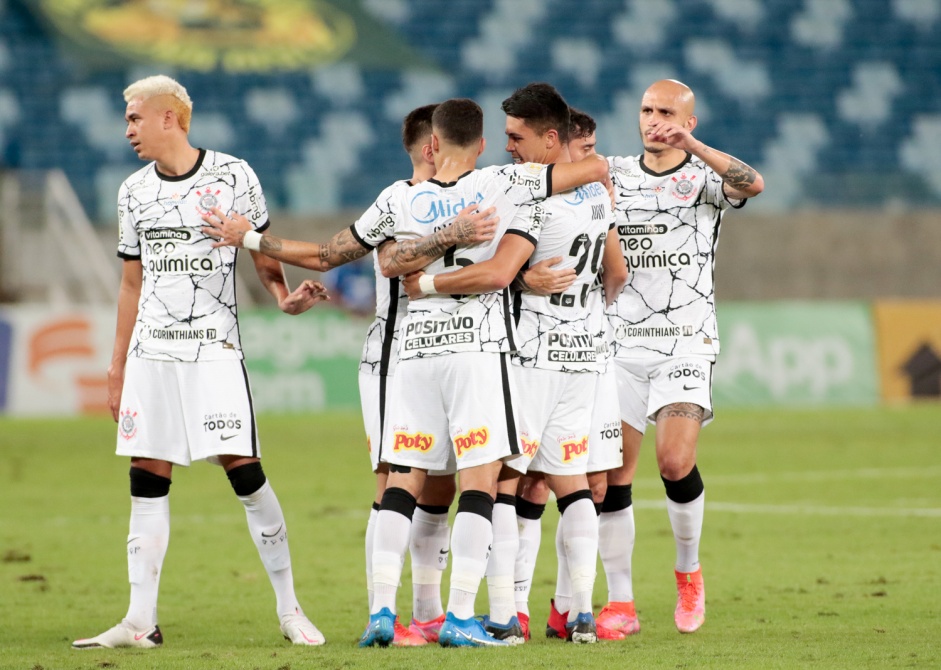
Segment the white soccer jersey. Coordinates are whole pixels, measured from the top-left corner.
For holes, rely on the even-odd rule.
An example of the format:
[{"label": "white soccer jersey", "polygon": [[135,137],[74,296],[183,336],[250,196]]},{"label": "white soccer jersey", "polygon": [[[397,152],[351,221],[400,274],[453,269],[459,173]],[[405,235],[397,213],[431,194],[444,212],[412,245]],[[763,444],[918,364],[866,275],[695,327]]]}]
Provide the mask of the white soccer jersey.
[{"label": "white soccer jersey", "polygon": [[[398,200],[398,213],[394,234],[396,240],[416,239],[430,234],[450,224],[464,207],[476,202],[482,210],[494,206],[500,219],[495,239],[472,246],[450,248],[445,255],[426,266],[425,272],[431,274],[443,273],[490,259],[495,252],[501,238],[521,205],[545,198],[550,191],[552,166],[537,164],[523,164],[487,168],[470,171],[451,184],[432,179],[411,187]],[[512,332],[507,322],[509,315],[509,291],[503,291],[478,295],[434,295],[408,302],[408,312],[400,325],[399,359],[442,355],[461,352],[506,352],[513,349]]]},{"label": "white soccer jersey", "polygon": [[[373,251],[373,257],[376,280],[376,307],[375,318],[368,330],[359,367],[361,372],[385,376],[393,374],[398,357],[397,352],[399,325],[407,310],[408,299],[399,277],[387,278],[382,275],[377,252]],[[413,184],[407,180],[402,180],[394,183],[382,191],[376,200],[351,227],[352,234],[364,246],[374,248],[391,239],[395,220],[392,203]]]},{"label": "white soccer jersey", "polygon": [[616,194],[617,233],[629,272],[628,281],[609,313],[615,339],[615,356],[627,358],[671,356],[693,354],[715,357],[720,348],[715,313],[714,280],[714,259],[722,214],[729,206],[741,208],[745,200],[729,200],[724,194],[721,177],[699,159],[688,154],[686,161],[666,173],[656,174],[648,170],[639,157],[609,157],[609,167]]},{"label": "white soccer jersey", "polygon": [[[588,294],[589,310],[588,322],[590,331],[593,335],[596,354],[596,371],[603,374],[607,371],[609,362],[613,355],[613,333],[606,311],[606,303],[604,290],[600,275],[598,275],[595,282],[591,287]],[[614,234],[609,229],[609,234]]]},{"label": "white soccer jersey", "polygon": [[595,338],[589,318],[591,303],[589,296],[601,266],[606,236],[614,220],[607,191],[601,183],[591,183],[522,208],[517,216],[516,229],[508,232],[524,235],[536,245],[529,262],[534,264],[546,259],[559,256],[564,259],[555,267],[559,269],[575,268],[576,280],[565,292],[547,296],[526,292],[517,293],[514,302],[515,335],[517,350],[512,362],[521,366],[568,372],[597,371]]},{"label": "white soccer jersey", "polygon": [[245,161],[222,153],[200,149],[196,166],[183,176],[171,177],[160,174],[154,162],[136,172],[123,183],[119,192],[119,258],[142,261],[143,281],[136,322],[128,356],[170,361],[203,361],[242,357],[238,327],[235,288],[235,264],[238,251],[232,247],[211,248],[216,239],[200,232],[205,224],[200,215],[217,206],[224,212],[237,212],[247,217],[255,230],[264,230],[269,224],[265,199],[256,175]]}]

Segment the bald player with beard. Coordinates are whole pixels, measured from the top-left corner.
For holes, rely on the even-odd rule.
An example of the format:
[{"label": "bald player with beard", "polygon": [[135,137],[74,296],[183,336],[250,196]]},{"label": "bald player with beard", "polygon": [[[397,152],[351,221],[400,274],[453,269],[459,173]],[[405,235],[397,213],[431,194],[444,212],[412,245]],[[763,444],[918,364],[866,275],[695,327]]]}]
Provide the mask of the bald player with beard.
[{"label": "bald player with beard", "polygon": [[622,422],[623,466],[609,473],[600,525],[600,550],[609,586],[609,602],[597,619],[598,626],[630,633],[639,630],[633,599],[630,564],[634,538],[631,486],[646,425],[656,424],[656,461],[665,487],[667,508],[676,543],[675,579],[679,590],[674,622],[681,633],[695,632],[705,621],[705,597],[699,550],[704,512],[704,485],[696,464],[698,433],[713,417],[711,394],[713,365],[720,350],[715,307],[714,278],[715,253],[722,217],[730,207],[738,209],[764,189],[763,176],[740,160],[704,144],[692,135],[697,126],[694,94],[684,83],[665,79],[652,84],[643,95],[638,124],[645,151],[639,156],[608,158],[615,191],[616,230],[629,271],[628,283],[608,311],[614,335],[614,357]]}]

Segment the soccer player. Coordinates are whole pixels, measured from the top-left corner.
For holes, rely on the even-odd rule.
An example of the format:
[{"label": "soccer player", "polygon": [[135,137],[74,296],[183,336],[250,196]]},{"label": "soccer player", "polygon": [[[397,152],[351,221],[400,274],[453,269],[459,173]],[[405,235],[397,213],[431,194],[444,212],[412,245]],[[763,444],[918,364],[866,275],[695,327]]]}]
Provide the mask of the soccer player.
[{"label": "soccer player", "polygon": [[[127,137],[138,157],[150,163],[123,182],[119,195],[119,256],[124,259],[113,356],[109,371],[109,405],[118,424],[117,454],[130,457],[131,518],[127,546],[131,604],[123,621],[98,636],[74,641],[74,648],[125,647],[154,648],[164,643],[157,617],[158,585],[169,538],[169,495],[172,467],[204,459],[221,465],[245,511],[250,532],[273,587],[282,635],[297,645],[321,645],[325,638],[304,614],[295,595],[285,519],[274,492],[263,471],[250,389],[240,346],[235,289],[236,250],[214,248],[212,238],[201,233],[201,213],[217,206],[244,214],[256,230],[270,225],[263,192],[255,174],[245,161],[218,152],[192,147],[187,139],[193,104],[183,85],[163,75],[138,80],[125,89]],[[285,313],[298,315],[325,298],[322,285],[308,280],[290,293],[280,264],[259,254],[251,254],[260,279]]]},{"label": "soccer player", "polygon": [[608,557],[621,559],[605,562],[610,601],[605,608],[614,616],[598,616],[608,626],[631,625],[630,613],[634,612],[630,560],[634,539],[631,485],[646,424],[655,422],[657,463],[665,488],[668,513],[676,543],[675,575],[678,593],[674,625],[683,633],[695,632],[705,621],[705,595],[699,554],[704,508],[704,485],[695,461],[700,428],[713,420],[711,393],[713,364],[720,349],[716,321],[713,277],[715,252],[722,216],[729,207],[737,208],[764,190],[762,175],[736,158],[708,146],[691,135],[697,126],[693,91],[676,80],[660,80],[646,89],[640,105],[639,128],[644,150],[640,156],[608,158],[615,190],[618,238],[631,275],[609,313],[615,340],[615,358],[622,423],[623,467],[609,473],[601,525],[610,524]]},{"label": "soccer player", "polygon": [[[376,316],[368,331],[359,368],[359,390],[372,468],[376,475],[376,493],[367,525],[365,546],[368,603],[372,604],[373,591],[371,566],[375,521],[388,476],[388,466],[380,456],[387,409],[388,384],[396,365],[399,324],[406,310],[407,299],[397,276],[387,278],[382,275],[382,267],[393,268],[396,274],[423,267],[454,245],[466,246],[492,239],[497,221],[487,217],[489,212],[475,212],[469,207],[464,209],[453,223],[427,236],[399,244],[390,237],[394,221],[389,205],[401,192],[434,176],[435,167],[431,151],[431,119],[435,104],[415,108],[404,118],[402,129],[403,145],[411,160],[413,171],[410,180],[400,180],[387,187],[357,221],[324,244],[281,239],[270,235],[252,234],[250,222],[234,213],[230,218],[218,209],[203,218],[208,225],[203,231],[221,240],[218,245],[239,246],[256,245],[261,252],[280,261],[324,273],[373,251],[376,280]],[[431,474],[426,481],[415,514],[410,543],[413,585],[413,621],[408,629],[396,619],[393,646],[419,646],[437,639],[437,632],[444,620],[440,591],[441,575],[446,566],[449,543],[448,510],[455,494],[454,471]]]},{"label": "soccer player", "polygon": [[[567,290],[546,296],[525,292],[513,296],[516,350],[511,359],[517,388],[525,390],[526,402],[519,410],[518,421],[524,455],[504,466],[494,510],[494,539],[487,572],[491,612],[484,625],[495,637],[521,643],[524,636],[514,605],[513,590],[517,540],[515,496],[520,473],[528,469],[542,474],[557,497],[562,518],[560,542],[565,559],[565,576],[574,586],[562,635],[575,642],[596,642],[591,602],[597,546],[597,520],[588,485],[588,440],[596,389],[596,346],[591,313],[596,324],[603,320],[603,305],[592,306],[591,293],[600,269],[607,233],[614,220],[607,191],[601,183],[592,183],[522,208],[501,242],[493,259],[434,277],[437,291],[475,293],[503,287],[494,281],[494,266],[518,270],[528,261],[562,258],[560,266],[570,268],[577,277]],[[520,88],[505,101],[507,149],[517,162],[528,160],[563,165],[570,162],[567,148],[570,110],[561,95],[549,84],[536,83]],[[417,277],[409,276],[405,284],[411,298],[417,297]],[[623,258],[616,252],[613,259],[622,266],[622,279],[625,274]]]},{"label": "soccer player", "polygon": [[[503,460],[519,454],[506,356],[513,347],[507,291],[495,290],[472,295],[442,294],[434,288],[434,273],[485,261],[494,255],[498,239],[448,254],[429,265],[420,280],[424,292],[434,296],[410,303],[402,324],[399,345],[400,360],[393,383],[389,444],[390,477],[378,515],[373,570],[375,594],[371,618],[360,642],[361,646],[386,645],[392,640],[396,591],[405,551],[404,543],[426,472],[456,462],[461,493],[452,534],[452,573],[446,620],[438,635],[441,646],[487,646],[507,644],[490,636],[473,616],[475,596],[487,565],[487,555],[492,539],[493,492]],[[432,142],[437,171],[434,179],[410,189],[399,202],[400,211],[408,212],[403,224],[397,223],[394,235],[399,243],[418,237],[426,228],[444,226],[466,203],[475,202],[481,207],[495,206],[503,230],[522,204],[543,198],[552,190],[565,190],[606,177],[596,158],[565,166],[534,165],[473,169],[483,148],[483,116],[478,104],[466,99],[453,99],[439,105],[434,114]],[[506,280],[505,287],[517,271],[514,267]]]}]

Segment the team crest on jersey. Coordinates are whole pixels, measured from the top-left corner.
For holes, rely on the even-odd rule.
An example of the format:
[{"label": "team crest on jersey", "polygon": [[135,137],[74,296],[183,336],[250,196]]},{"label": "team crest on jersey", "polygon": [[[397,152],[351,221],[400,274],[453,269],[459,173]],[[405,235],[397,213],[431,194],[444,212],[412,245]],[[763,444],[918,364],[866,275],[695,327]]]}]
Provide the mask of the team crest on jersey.
[{"label": "team crest on jersey", "polygon": [[213,193],[211,189],[207,189],[203,192],[198,190],[196,192],[199,197],[198,206],[200,209],[207,212],[213,208],[219,206],[219,200],[217,196],[221,191],[217,189]]},{"label": "team crest on jersey", "polygon": [[693,182],[696,178],[696,174],[688,178],[685,173],[681,173],[678,178],[675,176],[671,178],[675,184],[671,194],[675,197],[684,201],[688,200],[695,194],[695,186]]},{"label": "team crest on jersey", "polygon": [[137,429],[135,418],[137,416],[137,412],[133,412],[129,407],[123,411],[120,412],[119,425],[119,432],[122,438],[126,440],[130,440],[136,435]]}]

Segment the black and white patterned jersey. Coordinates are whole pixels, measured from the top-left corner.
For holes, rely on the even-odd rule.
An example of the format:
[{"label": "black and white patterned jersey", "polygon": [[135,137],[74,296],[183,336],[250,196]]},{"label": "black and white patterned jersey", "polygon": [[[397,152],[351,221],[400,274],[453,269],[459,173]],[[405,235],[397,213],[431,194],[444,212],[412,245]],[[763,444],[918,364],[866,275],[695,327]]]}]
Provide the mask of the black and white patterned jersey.
[{"label": "black and white patterned jersey", "polygon": [[661,174],[652,173],[643,163],[641,157],[608,157],[616,198],[616,229],[628,270],[628,281],[622,292],[608,311],[615,337],[615,355],[620,358],[640,358],[694,354],[714,357],[720,350],[715,311],[714,264],[722,214],[729,207],[741,207],[746,200],[729,200],[724,193],[721,177],[698,158],[687,154],[687,159],[676,168]]},{"label": "black and white patterned jersey", "polygon": [[[449,248],[445,255],[429,264],[424,270],[428,274],[445,273],[492,258],[501,239],[521,205],[545,198],[551,190],[552,166],[537,164],[521,164],[471,170],[452,183],[442,183],[433,179],[411,187],[399,198],[394,236],[399,241],[424,237],[450,224],[461,210],[471,203],[478,203],[480,210],[494,206],[500,219],[495,239],[475,245]],[[434,295],[408,302],[408,312],[402,321],[399,338],[399,360],[463,352],[507,352],[515,349],[508,321],[510,314],[509,289],[477,295]]]},{"label": "black and white patterned jersey", "polygon": [[517,216],[517,222],[507,234],[522,234],[536,245],[529,263],[534,264],[553,257],[563,257],[556,269],[573,269],[577,272],[574,282],[565,292],[544,296],[528,292],[518,292],[514,297],[515,336],[517,349],[512,361],[520,366],[568,372],[592,372],[597,370],[597,347],[590,319],[591,303],[589,296],[601,268],[606,236],[614,221],[607,190],[601,183],[590,183],[521,208]]},{"label": "black and white patterned jersey", "polygon": [[[606,301],[600,273],[588,292],[589,311],[588,322],[590,331],[593,335],[596,353],[596,371],[602,374],[607,372],[609,362],[613,356],[613,332],[606,311]],[[608,235],[614,234],[612,225]]]},{"label": "black and white patterned jersey", "polygon": [[196,166],[183,176],[171,177],[160,174],[153,162],[136,172],[123,183],[119,191],[119,231],[118,257],[128,260],[141,260],[143,280],[136,322],[128,352],[128,356],[170,361],[201,361],[242,358],[235,291],[235,268],[237,249],[230,247],[211,248],[216,240],[200,231],[205,224],[200,215],[213,207],[244,215],[256,230],[264,230],[269,224],[265,199],[256,175],[245,161],[222,153],[200,149]]},{"label": "black and white patterned jersey", "polygon": [[[359,368],[360,372],[384,376],[393,374],[398,357],[397,349],[399,325],[407,310],[408,298],[399,277],[387,278],[382,275],[377,251],[372,251],[376,280],[376,307],[375,318],[368,329]],[[352,234],[365,247],[374,249],[386,241],[393,239],[393,230],[395,219],[393,212],[393,201],[412,185],[409,180],[399,180],[383,190],[375,201],[351,227]]]}]

